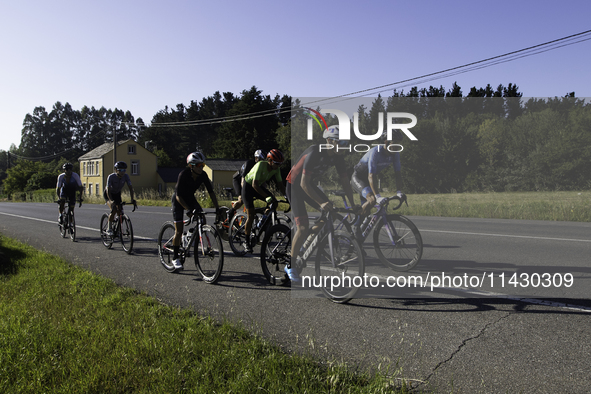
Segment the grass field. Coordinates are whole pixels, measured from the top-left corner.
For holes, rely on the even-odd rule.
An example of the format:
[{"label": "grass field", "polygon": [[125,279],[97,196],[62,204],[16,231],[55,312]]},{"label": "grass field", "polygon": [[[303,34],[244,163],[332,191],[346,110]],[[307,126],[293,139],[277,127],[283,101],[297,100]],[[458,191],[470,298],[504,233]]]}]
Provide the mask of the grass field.
[{"label": "grass field", "polygon": [[116,286],[112,281],[71,265],[57,257],[44,253],[0,235],[0,393],[249,393],[319,393],[400,393],[402,381],[392,377],[393,371],[384,370],[373,373],[355,371],[344,364],[316,357],[311,349],[309,355],[285,354],[278,348],[236,326],[215,323],[211,318],[196,315],[192,311],[173,308],[132,290]]}]

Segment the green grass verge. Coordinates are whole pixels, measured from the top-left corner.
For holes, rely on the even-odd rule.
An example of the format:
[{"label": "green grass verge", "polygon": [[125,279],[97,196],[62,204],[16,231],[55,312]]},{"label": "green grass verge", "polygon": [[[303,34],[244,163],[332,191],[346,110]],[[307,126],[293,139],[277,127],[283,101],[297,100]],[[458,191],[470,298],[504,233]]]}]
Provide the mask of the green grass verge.
[{"label": "green grass verge", "polygon": [[391,382],[401,382],[387,377],[388,372],[354,372],[343,363],[315,361],[313,357],[285,354],[280,349],[236,326],[218,323],[189,311],[164,305],[152,298],[130,289],[119,287],[110,280],[69,264],[61,259],[0,235],[0,393],[7,393],[112,393],[245,392],[276,393],[292,392],[355,393],[400,392]]},{"label": "green grass verge", "polygon": [[[474,218],[515,219],[591,222],[591,191],[575,192],[568,192],[521,192],[487,193],[435,194],[422,194],[408,195],[408,206],[404,205],[395,213],[411,216],[469,217]],[[339,206],[343,206],[341,197],[329,196]]]}]

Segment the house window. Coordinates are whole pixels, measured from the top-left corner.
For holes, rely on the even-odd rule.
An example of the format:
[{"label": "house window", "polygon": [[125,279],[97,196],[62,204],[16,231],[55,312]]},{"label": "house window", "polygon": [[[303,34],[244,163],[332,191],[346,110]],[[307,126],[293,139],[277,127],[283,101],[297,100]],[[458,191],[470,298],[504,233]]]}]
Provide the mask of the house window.
[{"label": "house window", "polygon": [[134,175],[139,175],[139,161],[131,161],[131,174]]},{"label": "house window", "polygon": [[86,175],[86,162],[84,162],[83,165],[82,171],[83,175]]},{"label": "house window", "polygon": [[96,161],[95,163],[96,171],[96,175],[100,175],[99,166],[99,161]]},{"label": "house window", "polygon": [[93,184],[91,183],[89,183],[89,185],[88,189],[89,195],[92,195],[93,188]]},{"label": "house window", "polygon": [[136,153],[136,147],[137,146],[129,144],[131,145],[128,145],[128,154],[133,155],[137,154]]},{"label": "house window", "polygon": [[96,196],[99,196],[100,194],[100,187],[98,186],[100,186],[97,182],[96,187]]}]

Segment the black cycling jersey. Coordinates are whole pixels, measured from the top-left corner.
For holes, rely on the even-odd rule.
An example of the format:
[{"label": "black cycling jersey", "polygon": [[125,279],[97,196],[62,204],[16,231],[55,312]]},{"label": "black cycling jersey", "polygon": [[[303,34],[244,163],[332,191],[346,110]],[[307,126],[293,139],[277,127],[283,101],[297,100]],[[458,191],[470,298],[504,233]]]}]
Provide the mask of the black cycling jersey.
[{"label": "black cycling jersey", "polygon": [[180,196],[187,204],[194,205],[198,202],[195,197],[195,193],[201,185],[204,185],[209,193],[213,195],[213,188],[210,180],[206,172],[204,171],[195,179],[193,179],[191,168],[186,168],[179,174],[177,182],[175,186],[175,191],[173,197]]}]

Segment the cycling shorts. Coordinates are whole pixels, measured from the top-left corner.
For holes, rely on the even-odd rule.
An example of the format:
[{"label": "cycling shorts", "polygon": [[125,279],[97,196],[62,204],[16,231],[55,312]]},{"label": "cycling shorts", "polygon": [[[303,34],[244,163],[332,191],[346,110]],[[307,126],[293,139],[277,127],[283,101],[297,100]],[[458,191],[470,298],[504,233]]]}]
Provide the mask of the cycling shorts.
[{"label": "cycling shorts", "polygon": [[[242,191],[242,200],[246,209],[255,209],[254,202],[254,198],[258,198],[265,201],[265,197],[261,195],[253,188],[251,184],[245,182]],[[266,188],[262,187],[260,188],[268,195],[272,195]]]},{"label": "cycling shorts", "polygon": [[299,186],[294,186],[288,181],[286,189],[286,193],[291,206],[292,213],[296,226],[303,226],[307,228],[309,227],[308,213],[306,207],[306,203],[320,211],[320,206]]},{"label": "cycling shorts", "polygon": [[[173,194],[171,201],[172,205],[172,207],[173,221],[176,223],[185,221],[184,220],[184,214],[185,210],[183,206],[176,200],[176,194]],[[194,201],[191,210],[195,210],[202,211],[202,207],[200,205],[197,201]]]}]

